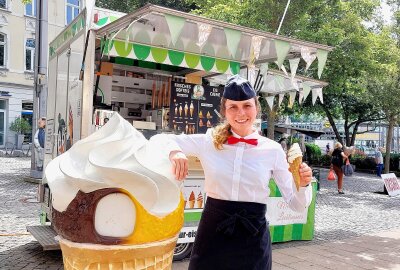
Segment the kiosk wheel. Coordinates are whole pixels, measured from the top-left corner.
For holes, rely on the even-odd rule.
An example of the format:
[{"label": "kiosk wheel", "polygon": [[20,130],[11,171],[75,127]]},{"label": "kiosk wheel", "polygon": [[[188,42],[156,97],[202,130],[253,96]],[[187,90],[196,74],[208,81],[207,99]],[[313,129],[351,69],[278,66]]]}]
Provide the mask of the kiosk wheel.
[{"label": "kiosk wheel", "polygon": [[175,261],[179,261],[184,259],[189,256],[192,250],[193,244],[194,243],[178,243],[175,248],[174,253],[173,260]]}]

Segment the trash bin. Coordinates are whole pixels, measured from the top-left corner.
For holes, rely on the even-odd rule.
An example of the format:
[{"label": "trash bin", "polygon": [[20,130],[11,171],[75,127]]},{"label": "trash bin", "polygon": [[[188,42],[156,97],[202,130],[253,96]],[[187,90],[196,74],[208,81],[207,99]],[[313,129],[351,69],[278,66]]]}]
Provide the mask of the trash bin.
[{"label": "trash bin", "polygon": [[321,190],[320,189],[320,169],[312,169],[313,178],[314,176],[317,181],[317,191]]}]

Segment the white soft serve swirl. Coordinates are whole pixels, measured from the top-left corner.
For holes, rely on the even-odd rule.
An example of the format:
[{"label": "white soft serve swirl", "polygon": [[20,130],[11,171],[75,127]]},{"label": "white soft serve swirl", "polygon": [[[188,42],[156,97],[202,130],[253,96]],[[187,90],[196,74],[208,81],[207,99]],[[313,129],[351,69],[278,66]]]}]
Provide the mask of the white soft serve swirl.
[{"label": "white soft serve swirl", "polygon": [[79,190],[86,193],[105,188],[121,188],[126,190],[130,193],[151,213],[158,216],[165,216],[177,208],[180,198],[180,188],[171,171],[171,164],[168,158],[168,154],[159,143],[154,141],[150,142],[128,122],[116,113],[108,123],[98,131],[74,144],[68,151],[52,160],[46,168],[45,175],[53,196],[52,202],[55,209],[60,212],[65,211]]}]

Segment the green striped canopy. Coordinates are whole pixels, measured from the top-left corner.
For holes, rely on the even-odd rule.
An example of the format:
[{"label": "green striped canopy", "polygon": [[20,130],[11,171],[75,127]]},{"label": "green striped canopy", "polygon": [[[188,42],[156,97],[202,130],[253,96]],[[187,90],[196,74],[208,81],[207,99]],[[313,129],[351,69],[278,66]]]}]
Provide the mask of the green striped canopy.
[{"label": "green striped canopy", "polygon": [[224,73],[232,75],[234,74],[238,74],[240,69],[240,63],[237,62],[189,52],[185,52],[167,49],[166,48],[149,46],[137,43],[131,43],[115,40],[111,42],[108,40],[101,42],[104,47],[104,54],[111,56],[129,58],[158,63],[189,68],[193,69],[202,70],[209,72]]}]

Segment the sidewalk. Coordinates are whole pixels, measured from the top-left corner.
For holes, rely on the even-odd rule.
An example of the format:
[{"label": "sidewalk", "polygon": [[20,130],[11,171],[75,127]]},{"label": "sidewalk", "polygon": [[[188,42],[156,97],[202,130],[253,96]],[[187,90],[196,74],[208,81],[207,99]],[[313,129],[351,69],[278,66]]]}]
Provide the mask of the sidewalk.
[{"label": "sidewalk", "polygon": [[352,238],[341,241],[336,241],[319,245],[310,245],[281,249],[273,250],[273,270],[305,269],[309,270],[336,269],[350,270],[355,269],[386,269],[391,270],[400,269],[400,229],[389,231],[375,234]]},{"label": "sidewalk", "polygon": [[[302,242],[306,245],[301,246],[278,249],[273,250],[273,265],[272,270],[322,270],[326,269],[355,270],[371,269],[388,270],[395,270],[400,269],[400,229],[353,238],[341,241],[336,241],[318,245],[308,245],[309,242]],[[173,270],[184,270],[188,269],[189,261],[174,263]]]},{"label": "sidewalk", "polygon": [[[338,195],[336,182],[326,181],[327,169],[321,169],[321,188],[317,196],[315,220],[315,233],[313,241],[295,241],[273,244],[273,270],[286,269],[372,269],[389,270],[400,269],[400,196],[392,197],[382,194],[383,188],[383,183],[381,179],[371,174],[356,173],[351,177],[345,177],[344,184],[345,195]],[[31,270],[63,270],[61,251],[43,252],[41,246],[26,231],[26,225],[39,225],[40,204],[36,201],[37,185],[23,181],[29,176],[30,168],[30,158],[10,158],[0,157],[0,270],[18,270],[22,269]],[[188,266],[188,260],[180,262],[174,262],[172,270],[186,270]]]}]

